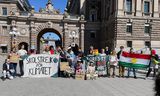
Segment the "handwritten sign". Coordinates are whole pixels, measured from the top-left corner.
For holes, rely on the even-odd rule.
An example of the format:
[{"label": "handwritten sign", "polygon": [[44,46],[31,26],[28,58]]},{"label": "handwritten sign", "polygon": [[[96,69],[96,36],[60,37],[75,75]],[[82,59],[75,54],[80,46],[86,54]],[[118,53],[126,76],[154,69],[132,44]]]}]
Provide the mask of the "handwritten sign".
[{"label": "handwritten sign", "polygon": [[59,55],[55,55],[39,54],[34,54],[36,55],[31,55],[24,59],[24,77],[50,77],[55,75],[59,72],[58,71]]}]

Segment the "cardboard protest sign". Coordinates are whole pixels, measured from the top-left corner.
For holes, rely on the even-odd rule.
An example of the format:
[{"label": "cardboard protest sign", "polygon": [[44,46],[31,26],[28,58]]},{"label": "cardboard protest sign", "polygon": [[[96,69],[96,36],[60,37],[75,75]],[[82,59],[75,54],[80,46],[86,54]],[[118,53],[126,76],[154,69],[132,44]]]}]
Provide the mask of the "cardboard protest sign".
[{"label": "cardboard protest sign", "polygon": [[13,63],[18,63],[19,59],[19,56],[15,54],[16,55],[12,54],[10,57],[10,62]]},{"label": "cardboard protest sign", "polygon": [[60,71],[64,71],[70,69],[69,62],[60,62]]},{"label": "cardboard protest sign", "polygon": [[41,54],[33,54],[35,55],[31,55],[24,59],[24,77],[49,77],[57,75],[58,71],[59,57],[59,55],[55,55]]},{"label": "cardboard protest sign", "polygon": [[103,76],[107,74],[106,71],[106,56],[96,56],[97,61],[96,59],[97,63],[97,68],[96,68],[98,72],[98,75]]}]

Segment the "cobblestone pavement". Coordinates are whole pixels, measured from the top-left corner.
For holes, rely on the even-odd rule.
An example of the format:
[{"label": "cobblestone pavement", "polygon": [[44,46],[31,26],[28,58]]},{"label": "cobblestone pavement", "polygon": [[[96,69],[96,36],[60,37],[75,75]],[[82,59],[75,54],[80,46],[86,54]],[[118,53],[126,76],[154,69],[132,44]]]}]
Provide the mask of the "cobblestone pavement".
[{"label": "cobblestone pavement", "polygon": [[154,96],[154,90],[153,92],[154,85],[154,81],[150,79],[146,80],[145,80],[141,78],[136,79],[132,78],[117,78],[119,77],[113,78],[99,78],[96,80],[77,80],[66,78],[20,78],[18,77],[13,80],[8,80],[4,81],[0,80],[0,96]]},{"label": "cobblestone pavement", "polygon": [[[8,80],[4,81],[0,80],[0,96],[154,96],[154,80],[151,78],[144,80],[144,75],[146,74],[138,73],[137,72],[137,77],[139,77],[138,79],[130,78],[117,78],[119,77],[113,78],[99,78],[96,80],[75,80],[71,78],[70,79],[68,78],[21,78],[17,77],[13,80]],[[0,65],[0,72],[3,70],[1,70],[2,65]],[[1,63],[3,61],[2,59]],[[1,73],[0,75],[1,77]]]}]

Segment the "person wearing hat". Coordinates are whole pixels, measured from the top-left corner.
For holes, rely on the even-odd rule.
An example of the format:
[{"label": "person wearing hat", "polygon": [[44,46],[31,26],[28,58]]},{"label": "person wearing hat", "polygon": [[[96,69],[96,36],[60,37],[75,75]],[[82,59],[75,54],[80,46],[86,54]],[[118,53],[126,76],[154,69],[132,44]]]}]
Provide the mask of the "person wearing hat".
[{"label": "person wearing hat", "polygon": [[152,70],[153,71],[154,71],[153,77],[157,76],[156,75],[157,70],[158,72],[158,68],[157,67],[159,63],[158,60],[159,59],[158,55],[157,55],[155,50],[151,50],[151,58],[149,66],[149,69],[146,75],[146,78],[144,79],[148,78]]}]

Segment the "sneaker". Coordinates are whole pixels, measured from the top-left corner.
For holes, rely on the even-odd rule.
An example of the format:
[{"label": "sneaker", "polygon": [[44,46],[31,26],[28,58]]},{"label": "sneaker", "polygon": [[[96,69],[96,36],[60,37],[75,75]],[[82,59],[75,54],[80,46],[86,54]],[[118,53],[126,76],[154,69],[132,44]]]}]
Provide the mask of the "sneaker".
[{"label": "sneaker", "polygon": [[135,79],[138,79],[136,78],[138,77],[134,76]]},{"label": "sneaker", "polygon": [[11,76],[7,78],[11,79],[9,80],[13,80],[13,76]]},{"label": "sneaker", "polygon": [[3,82],[4,81],[7,79],[4,77],[1,78]]}]

